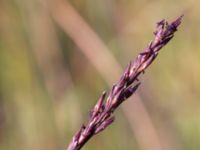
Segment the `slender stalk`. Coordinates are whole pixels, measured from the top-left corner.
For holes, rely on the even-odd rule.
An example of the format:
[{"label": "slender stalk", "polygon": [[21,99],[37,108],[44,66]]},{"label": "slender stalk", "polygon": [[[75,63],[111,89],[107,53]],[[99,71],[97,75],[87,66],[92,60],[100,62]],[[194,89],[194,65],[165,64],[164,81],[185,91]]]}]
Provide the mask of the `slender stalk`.
[{"label": "slender stalk", "polygon": [[154,32],[155,38],[148,45],[143,52],[138,55],[137,58],[129,63],[119,81],[114,85],[109,93],[103,92],[97,103],[94,107],[90,112],[89,120],[87,124],[82,126],[78,132],[74,136],[70,144],[69,145],[67,150],[78,150],[82,148],[88,140],[96,134],[102,131],[111,124],[114,120],[113,113],[119,105],[127,99],[136,91],[140,84],[138,77],[141,73],[144,73],[145,69],[152,63],[157,56],[160,49],[164,46],[173,38],[174,34],[177,30],[178,26],[182,23],[181,22],[183,15],[179,17],[174,21],[170,23],[166,22],[168,21],[162,20],[157,23],[156,31]]}]

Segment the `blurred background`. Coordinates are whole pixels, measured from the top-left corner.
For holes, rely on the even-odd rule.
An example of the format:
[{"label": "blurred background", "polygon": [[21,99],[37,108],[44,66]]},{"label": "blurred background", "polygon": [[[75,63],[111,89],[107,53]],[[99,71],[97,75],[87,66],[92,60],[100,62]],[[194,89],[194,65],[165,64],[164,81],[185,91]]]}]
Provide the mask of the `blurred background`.
[{"label": "blurred background", "polygon": [[156,22],[164,18],[171,21],[180,15],[184,14],[183,22],[174,38],[160,53],[157,59],[148,69],[144,75],[140,77],[142,84],[136,94],[127,101],[115,112],[116,120],[111,126],[88,142],[83,149],[88,150],[200,150],[200,41],[200,17],[200,2],[196,0],[98,0],[34,0],[30,1],[24,0],[0,0],[0,150],[62,150],[66,149],[74,133],[80,128],[81,124],[87,122],[88,113],[104,90],[108,90],[119,78],[127,63],[134,58],[151,41]]}]

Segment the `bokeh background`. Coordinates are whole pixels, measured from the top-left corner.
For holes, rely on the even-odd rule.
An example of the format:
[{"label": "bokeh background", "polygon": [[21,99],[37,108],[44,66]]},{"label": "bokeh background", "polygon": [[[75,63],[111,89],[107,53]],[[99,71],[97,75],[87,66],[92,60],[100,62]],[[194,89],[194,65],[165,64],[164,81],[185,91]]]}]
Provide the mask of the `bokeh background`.
[{"label": "bokeh background", "polygon": [[0,150],[65,150],[74,133],[80,128],[81,124],[87,122],[88,112],[96,102],[102,91],[107,90],[116,82],[128,62],[137,56],[153,37],[152,33],[155,28],[155,23],[164,18],[171,21],[181,14],[185,15],[181,26],[174,39],[161,51],[159,56],[141,78],[142,84],[136,94],[122,105],[115,113],[116,120],[112,125],[89,141],[83,149],[88,150],[186,150],[200,150],[200,41],[200,2],[196,0],[68,0],[0,0]]}]

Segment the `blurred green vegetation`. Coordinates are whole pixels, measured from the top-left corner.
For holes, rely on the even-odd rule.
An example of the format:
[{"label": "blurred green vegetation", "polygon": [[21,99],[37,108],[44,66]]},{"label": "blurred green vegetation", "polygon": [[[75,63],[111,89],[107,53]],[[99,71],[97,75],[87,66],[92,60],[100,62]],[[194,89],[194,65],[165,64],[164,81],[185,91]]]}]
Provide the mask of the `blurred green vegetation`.
[{"label": "blurred green vegetation", "polygon": [[[161,52],[158,58],[141,79],[142,84],[138,92],[154,126],[161,146],[163,150],[200,150],[200,144],[200,66],[200,35],[199,24],[200,2],[193,0],[112,0],[58,0],[34,0],[30,1],[22,0],[0,0],[0,7],[0,150],[51,150],[66,149],[74,133],[78,130],[82,123],[87,121],[87,116],[90,109],[95,103],[103,90],[109,90],[109,83],[81,49],[85,49],[75,43],[77,39],[70,35],[74,33],[79,37],[79,32],[86,32],[85,30],[75,31],[69,29],[69,35],[65,30],[65,26],[68,30],[70,22],[59,22],[56,13],[60,9],[54,9],[59,2],[64,7],[65,3],[72,7],[99,37],[117,61],[123,67],[141,51],[153,37],[153,32],[156,22],[164,18],[172,20],[181,14],[185,15],[181,26],[175,37]],[[127,119],[123,112],[119,109],[116,113],[116,121],[105,131],[94,137],[83,149],[107,150],[120,150],[124,149],[145,150],[138,141],[138,135],[131,130],[132,126],[137,130]],[[61,13],[60,18],[64,20],[65,15],[70,15],[70,9],[66,9],[69,14]],[[110,77],[114,76],[117,68],[113,68],[110,72]],[[94,53],[92,59],[101,59],[98,54]],[[91,41],[85,45],[95,44]],[[152,139],[144,136],[139,138]],[[80,37],[79,42],[85,37]]]}]

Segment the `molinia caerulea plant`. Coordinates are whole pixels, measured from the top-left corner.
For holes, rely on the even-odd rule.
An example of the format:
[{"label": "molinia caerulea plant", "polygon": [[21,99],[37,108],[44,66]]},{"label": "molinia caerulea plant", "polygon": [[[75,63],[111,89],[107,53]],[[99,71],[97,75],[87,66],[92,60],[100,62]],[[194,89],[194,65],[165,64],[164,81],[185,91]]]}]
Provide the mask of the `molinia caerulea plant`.
[{"label": "molinia caerulea plant", "polygon": [[114,85],[109,93],[103,92],[98,101],[92,110],[90,111],[89,120],[87,124],[82,126],[78,132],[74,136],[71,142],[68,147],[68,150],[77,150],[81,149],[88,140],[96,134],[102,131],[114,121],[113,113],[119,105],[132,95],[136,91],[140,84],[138,77],[141,73],[143,73],[148,66],[154,61],[162,47],[163,47],[174,37],[174,33],[176,32],[178,27],[181,23],[182,16],[178,17],[174,22],[168,23],[167,21],[163,20],[157,23],[156,31],[154,33],[155,37],[148,45],[144,50],[144,51],[139,54],[136,59],[130,62],[127,66],[123,74],[118,82]]}]

